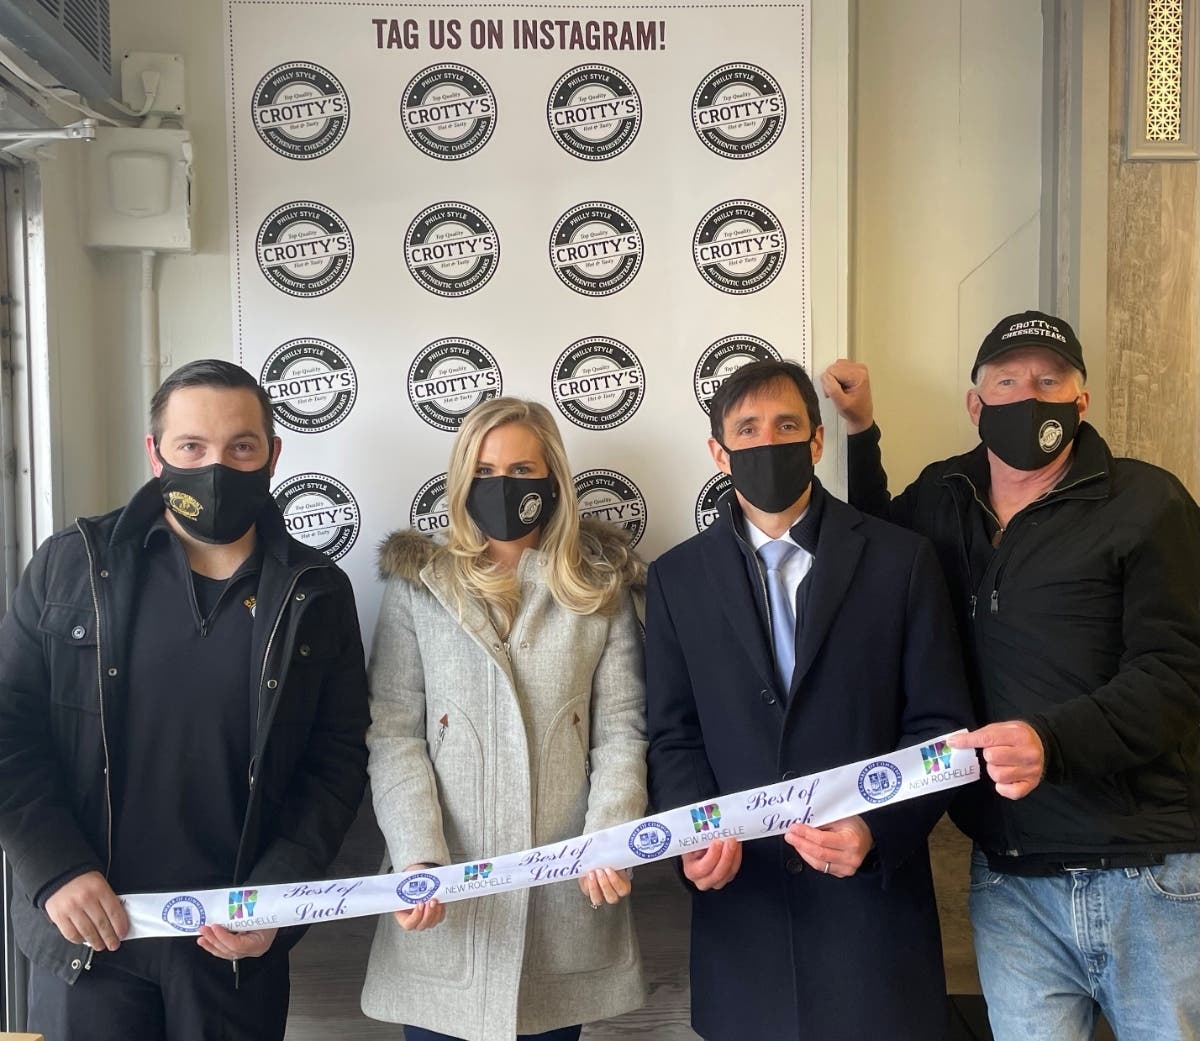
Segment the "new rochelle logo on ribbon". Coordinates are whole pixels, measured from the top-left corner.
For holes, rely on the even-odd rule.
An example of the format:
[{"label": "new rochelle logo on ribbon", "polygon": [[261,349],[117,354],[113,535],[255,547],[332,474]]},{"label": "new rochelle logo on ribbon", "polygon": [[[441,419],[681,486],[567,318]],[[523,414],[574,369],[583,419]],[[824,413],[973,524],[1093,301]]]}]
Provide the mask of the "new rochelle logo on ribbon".
[{"label": "new rochelle logo on ribbon", "polygon": [[682,855],[720,838],[751,840],[779,834],[796,822],[818,826],[890,804],[970,783],[981,776],[975,750],[952,750],[943,736],[925,743],[808,776],[722,796],[560,842],[463,864],[395,874],[180,893],[138,894],[121,896],[132,926],[126,939],[195,934],[202,924],[218,924],[237,932],[380,914],[410,908],[436,897],[444,903],[572,879],[599,867],[623,868]]}]

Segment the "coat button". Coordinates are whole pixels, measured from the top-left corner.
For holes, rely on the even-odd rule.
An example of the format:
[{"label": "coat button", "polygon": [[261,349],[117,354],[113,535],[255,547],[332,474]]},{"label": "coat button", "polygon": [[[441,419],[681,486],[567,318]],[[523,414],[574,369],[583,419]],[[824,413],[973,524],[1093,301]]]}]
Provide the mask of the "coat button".
[{"label": "coat button", "polygon": [[273,678],[268,680],[266,685],[268,689],[272,690],[276,689],[278,685],[278,681]]},{"label": "coat button", "polygon": [[310,646],[306,644],[302,644],[299,648],[299,653],[302,657],[306,657],[310,656],[311,652]]},{"label": "coat button", "polygon": [[804,861],[797,857],[791,857],[786,863],[786,870],[793,875],[797,875],[802,873],[805,867]]},{"label": "coat button", "polygon": [[70,965],[71,969],[77,971],[82,968],[82,961],[77,958],[71,961]]},{"label": "coat button", "polygon": [[108,677],[116,677],[118,674],[118,669],[114,667],[110,667],[107,671]]},{"label": "coat button", "polygon": [[86,629],[82,626],[77,626],[72,629],[71,634],[72,638],[76,640],[83,639],[86,634]]},{"label": "coat button", "polygon": [[105,569],[99,570],[99,577],[106,580],[109,576],[109,571]]},{"label": "coat button", "polygon": [[769,690],[764,689],[760,691],[760,695],[765,704],[774,705],[777,701],[776,697],[772,694],[771,694]]},{"label": "coat button", "polygon": [[795,779],[799,775],[792,771],[786,771],[782,776],[782,780],[787,781]]},{"label": "coat button", "polygon": [[306,598],[306,593],[297,593],[294,599],[298,602],[303,602]]}]

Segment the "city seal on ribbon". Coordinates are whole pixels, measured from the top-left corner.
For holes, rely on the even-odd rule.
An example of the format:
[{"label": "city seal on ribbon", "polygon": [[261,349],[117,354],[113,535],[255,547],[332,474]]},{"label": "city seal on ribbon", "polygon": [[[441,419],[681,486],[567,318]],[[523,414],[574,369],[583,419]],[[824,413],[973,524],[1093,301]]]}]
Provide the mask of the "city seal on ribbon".
[{"label": "city seal on ribbon", "polygon": [[771,360],[780,361],[782,356],[766,340],[747,334],[733,334],[719,339],[707,347],[699,358],[694,373],[694,390],[697,402],[707,415],[710,411],[710,401],[722,383],[744,365],[759,361]]},{"label": "city seal on ribbon", "polygon": [[440,202],[425,208],[412,221],[405,235],[405,263],[411,275],[423,289],[443,297],[464,297],[484,287],[494,274],[499,261],[500,247],[498,234],[490,221],[480,210],[461,202]]},{"label": "city seal on ribbon", "polygon": [[578,426],[594,430],[611,429],[624,423],[636,412],[644,397],[645,381],[643,367],[631,348],[616,339],[599,336],[591,336],[576,341],[564,350],[555,363],[551,386],[552,396],[561,413]]},{"label": "city seal on ribbon", "polygon": [[598,297],[617,293],[631,283],[640,269],[643,257],[642,235],[634,220],[627,212],[611,203],[595,201],[582,203],[570,209],[558,221],[552,231],[549,248],[551,264],[558,278],[571,289],[583,295]]},{"label": "city seal on ribbon", "polygon": [[260,138],[273,151],[289,159],[312,160],[327,154],[339,144],[347,132],[350,120],[349,100],[343,86],[329,70],[310,62],[295,61],[279,65],[267,72],[255,89],[253,100],[253,122]]},{"label": "city seal on ribbon", "polygon": [[361,521],[358,504],[346,485],[325,474],[309,472],[291,477],[276,488],[272,494],[282,514],[287,532],[306,545],[324,552],[331,560],[336,561],[348,554],[357,539]]},{"label": "city seal on ribbon", "polygon": [[647,521],[647,511],[643,495],[630,479],[615,471],[604,469],[594,469],[581,472],[574,477],[574,484],[578,502],[578,512],[581,517],[598,519],[624,528],[629,534],[630,546],[636,546],[644,533]]},{"label": "city seal on ribbon", "polygon": [[786,121],[786,102],[778,83],[772,76],[760,67],[742,61],[719,66],[705,76],[696,90],[692,105],[693,126],[701,141],[714,153],[728,159],[749,159],[766,151],[779,139]]},{"label": "city seal on ribbon", "polygon": [[502,373],[494,357],[480,344],[464,337],[446,337],[430,343],[418,353],[410,367],[407,380],[409,400],[417,414],[428,424],[440,430],[451,432],[457,431],[469,411],[482,402],[499,396],[503,389]]},{"label": "city seal on ribbon", "polygon": [[264,363],[259,381],[270,398],[275,421],[288,429],[302,433],[322,433],[335,427],[347,417],[354,405],[357,395],[357,376],[348,356],[332,343],[311,336],[288,341],[274,350]]},{"label": "city seal on ribbon", "polygon": [[476,71],[460,64],[442,63],[421,70],[407,83],[401,102],[401,121],[406,136],[421,152],[438,160],[455,161],[473,155],[488,143],[496,126],[497,108],[495,96],[487,81]]},{"label": "city seal on ribbon", "polygon": [[697,225],[693,240],[693,256],[697,269],[706,282],[718,290],[733,294],[747,294],[763,290],[776,278],[782,268],[786,254],[786,237],[778,219],[767,207],[749,200],[739,199],[724,202],[712,208]]},{"label": "city seal on ribbon", "polygon": [[589,161],[600,161],[613,158],[627,149],[637,136],[641,123],[641,99],[632,81],[616,68],[600,64],[587,64],[573,68],[561,76],[551,90],[547,106],[547,119],[550,131],[557,144],[574,157]]},{"label": "city seal on ribbon", "polygon": [[297,201],[284,204],[271,212],[261,225],[256,240],[257,261],[263,274],[274,287],[290,295],[303,298],[321,296],[338,287],[349,273],[354,257],[354,243],[346,222],[332,209],[312,201]]}]

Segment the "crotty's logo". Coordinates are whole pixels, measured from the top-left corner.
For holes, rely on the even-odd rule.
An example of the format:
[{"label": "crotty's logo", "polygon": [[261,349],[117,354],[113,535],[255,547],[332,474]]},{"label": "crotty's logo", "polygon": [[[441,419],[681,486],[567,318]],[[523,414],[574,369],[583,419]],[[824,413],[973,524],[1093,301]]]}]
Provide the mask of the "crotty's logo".
[{"label": "crotty's logo", "polygon": [[581,472],[574,477],[574,485],[578,500],[578,512],[581,517],[598,519],[621,526],[629,533],[630,546],[635,546],[644,533],[647,520],[645,501],[638,487],[625,476],[615,471],[603,469],[594,469]]},{"label": "crotty's logo", "polygon": [[773,145],[782,132],[786,116],[785,98],[774,78],[762,68],[745,63],[730,63],[713,70],[701,82],[695,93],[692,108],[693,127],[703,143],[711,150],[724,158],[747,159],[759,155]]},{"label": "crotty's logo", "polygon": [[500,396],[503,388],[502,374],[494,357],[480,344],[464,337],[447,337],[430,343],[418,353],[410,367],[407,380],[409,400],[417,414],[432,427],[449,432],[457,431],[469,411],[481,402]]},{"label": "crotty's logo", "polygon": [[786,254],[786,238],[777,217],[762,204],[739,198],[714,206],[699,222],[693,240],[693,257],[699,273],[714,288],[733,294],[746,294],[762,290],[774,280],[782,268]]},{"label": "crotty's logo", "polygon": [[[447,495],[447,486],[448,474],[444,472],[426,481],[420,488],[413,499],[410,508],[410,525],[420,533],[430,535],[446,530],[449,526]],[[443,716],[442,731],[443,735],[448,722],[447,718]]]},{"label": "crotty's logo", "polygon": [[709,345],[698,359],[694,374],[694,389],[697,402],[707,414],[710,410],[709,402],[722,383],[742,366],[756,361],[781,360],[781,356],[770,343],[760,338],[746,334],[733,334],[722,338]]},{"label": "crotty's logo", "polygon": [[283,482],[273,493],[284,519],[286,529],[291,535],[307,545],[322,551],[335,562],[353,547],[359,533],[360,519],[358,504],[346,486],[328,475],[310,472],[297,475]]},{"label": "crotty's logo", "polygon": [[305,337],[288,341],[273,351],[262,367],[260,382],[270,398],[275,420],[288,429],[304,433],[324,432],[340,424],[351,411],[357,397],[357,381],[355,371],[346,354],[329,341]]},{"label": "crotty's logo", "polygon": [[718,473],[709,479],[702,488],[696,502],[694,519],[697,530],[701,532],[707,529],[718,517],[718,509],[717,504],[721,497],[732,488],[732,479],[728,474]]},{"label": "crotty's logo", "polygon": [[290,159],[309,160],[325,155],[339,144],[348,129],[350,112],[348,99],[342,85],[329,70],[310,62],[289,62],[273,68],[260,81],[254,92],[253,115],[255,128],[263,142],[275,152]]},{"label": "crotty's logo", "polygon": [[639,95],[631,80],[618,70],[607,65],[589,64],[571,69],[557,81],[551,91],[547,106],[547,119],[550,131],[556,142],[568,153],[578,158],[591,161],[610,159],[627,149],[636,137],[641,124],[641,104]]},{"label": "crotty's logo", "polygon": [[423,209],[411,223],[405,236],[405,262],[411,275],[424,289],[441,296],[462,297],[479,290],[490,280],[498,265],[500,249],[498,234],[490,221],[480,210],[461,202],[440,202]]},{"label": "crotty's logo", "polygon": [[630,284],[640,269],[643,255],[642,235],[632,217],[621,208],[606,202],[585,202],[570,209],[558,221],[552,231],[549,248],[551,264],[558,278],[571,289],[584,295],[603,296],[614,294]]},{"label": "crotty's logo", "polygon": [[404,131],[410,141],[422,152],[436,159],[450,161],[462,159],[477,152],[488,142],[495,128],[497,113],[495,97],[489,85],[477,71],[451,62],[425,68],[409,81],[401,101],[401,118]]},{"label": "crotty's logo", "polygon": [[536,493],[530,493],[522,499],[518,509],[519,519],[526,524],[530,524],[540,516],[542,509],[542,497]]},{"label": "crotty's logo", "polygon": [[173,511],[188,519],[193,520],[199,516],[204,507],[196,498],[186,492],[172,491],[168,493],[168,504]]},{"label": "crotty's logo", "polygon": [[1043,452],[1048,454],[1054,452],[1062,442],[1064,434],[1063,428],[1057,420],[1047,420],[1040,428],[1038,437],[1039,445]]},{"label": "crotty's logo", "polygon": [[555,403],[564,416],[583,428],[597,430],[613,428],[625,422],[636,412],[644,397],[645,381],[643,367],[631,348],[616,339],[593,335],[574,342],[560,355],[555,364],[551,388]]},{"label": "crotty's logo", "polygon": [[315,297],[332,291],[346,278],[353,262],[354,244],[346,222],[332,209],[312,201],[298,201],[281,205],[265,219],[258,232],[256,246],[259,266],[267,280],[279,290],[297,297]]}]

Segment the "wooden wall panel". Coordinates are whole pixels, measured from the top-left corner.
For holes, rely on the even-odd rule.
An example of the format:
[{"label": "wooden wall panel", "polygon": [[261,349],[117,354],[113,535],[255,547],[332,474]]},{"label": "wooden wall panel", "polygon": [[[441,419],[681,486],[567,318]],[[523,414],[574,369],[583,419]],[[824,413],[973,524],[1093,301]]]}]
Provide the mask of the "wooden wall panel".
[{"label": "wooden wall panel", "polygon": [[1108,300],[1108,439],[1115,454],[1135,457],[1160,465],[1178,476],[1195,496],[1200,490],[1200,224],[1198,210],[1198,163],[1191,161],[1125,161],[1125,84],[1128,50],[1127,0],[1111,0]]}]

